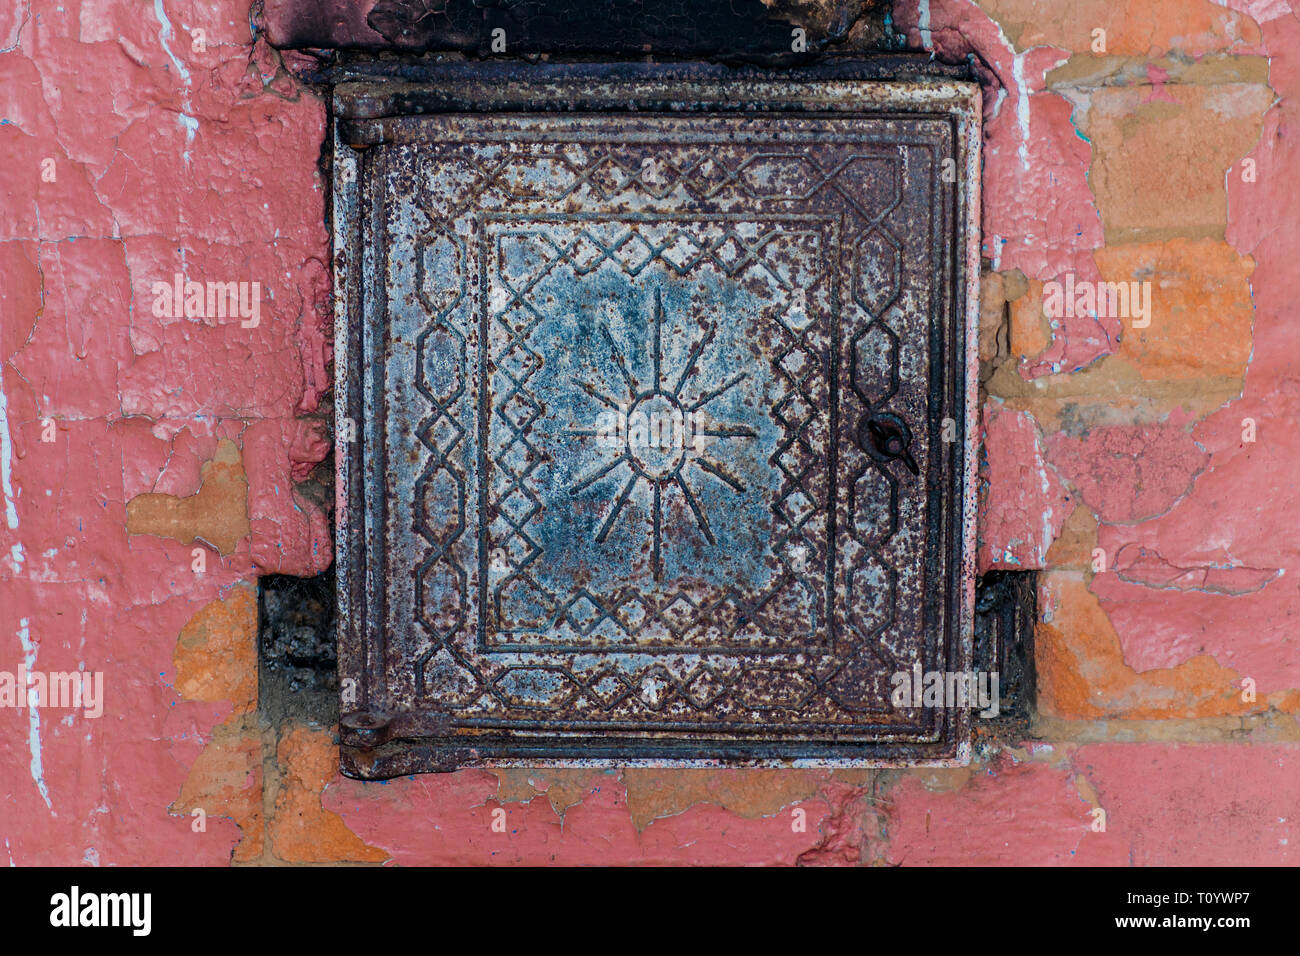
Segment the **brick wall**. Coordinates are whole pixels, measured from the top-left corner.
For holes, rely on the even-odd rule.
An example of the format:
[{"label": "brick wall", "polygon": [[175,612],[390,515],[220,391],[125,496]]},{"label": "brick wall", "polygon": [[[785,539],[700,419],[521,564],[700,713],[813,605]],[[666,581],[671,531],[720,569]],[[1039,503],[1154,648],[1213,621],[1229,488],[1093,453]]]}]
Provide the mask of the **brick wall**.
[{"label": "brick wall", "polygon": [[[297,721],[269,727],[257,716],[256,579],[264,573],[314,574],[331,563],[330,520],[312,473],[327,456],[329,253],[318,162],[326,109],[292,74],[302,57],[251,40],[247,4],[236,0],[23,0],[0,13],[0,416],[0,669],[103,671],[107,682],[102,716],[0,707],[0,863],[612,862],[857,863],[1295,863],[1293,794],[1300,779],[1300,662],[1294,627],[1300,522],[1292,473],[1300,462],[1299,386],[1289,289],[1300,288],[1300,231],[1294,211],[1300,24],[1287,1],[903,0],[891,20],[912,46],[975,63],[987,87],[981,354],[983,418],[980,567],[1039,571],[1039,714],[1026,737],[983,749],[968,769],[899,771],[475,771],[364,784],[339,778],[332,728]],[[158,287],[183,281],[259,282],[259,319],[160,306]],[[1060,314],[1055,288],[1116,281],[1150,283],[1150,316]]]}]

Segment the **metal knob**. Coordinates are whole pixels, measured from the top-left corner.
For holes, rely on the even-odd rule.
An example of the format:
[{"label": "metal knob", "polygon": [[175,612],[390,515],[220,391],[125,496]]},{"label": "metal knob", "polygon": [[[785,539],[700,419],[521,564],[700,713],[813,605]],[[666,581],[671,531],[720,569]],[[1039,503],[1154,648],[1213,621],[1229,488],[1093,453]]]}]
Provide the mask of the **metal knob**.
[{"label": "metal knob", "polygon": [[912,439],[911,430],[902,418],[892,413],[885,412],[864,416],[858,427],[858,441],[864,451],[881,461],[900,460],[913,475],[919,475],[919,468],[909,449]]}]

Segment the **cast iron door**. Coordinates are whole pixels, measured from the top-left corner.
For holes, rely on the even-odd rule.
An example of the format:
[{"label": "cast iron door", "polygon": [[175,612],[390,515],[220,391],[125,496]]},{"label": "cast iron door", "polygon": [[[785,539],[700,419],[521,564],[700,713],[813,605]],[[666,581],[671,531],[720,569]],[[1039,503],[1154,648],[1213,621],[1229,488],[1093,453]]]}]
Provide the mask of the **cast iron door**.
[{"label": "cast iron door", "polygon": [[971,86],[836,82],[654,83],[641,80],[426,96],[420,115],[392,115],[394,99],[339,90],[335,161],[340,437],[339,512],[343,766],[353,776],[376,777],[473,765],[642,764],[858,765],[965,759],[966,712],[893,704],[892,674],[970,668],[970,402],[973,325],[970,261],[978,104]]}]

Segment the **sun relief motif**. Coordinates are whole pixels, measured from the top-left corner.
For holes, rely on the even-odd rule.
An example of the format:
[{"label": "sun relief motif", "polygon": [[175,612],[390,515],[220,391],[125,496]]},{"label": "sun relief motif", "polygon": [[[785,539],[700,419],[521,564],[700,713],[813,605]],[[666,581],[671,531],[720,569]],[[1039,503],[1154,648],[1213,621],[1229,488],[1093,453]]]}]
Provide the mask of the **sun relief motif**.
[{"label": "sun relief motif", "polygon": [[[737,492],[745,492],[745,483],[721,462],[703,451],[711,441],[754,437],[758,434],[751,426],[707,422],[707,406],[749,377],[748,372],[738,372],[712,388],[700,380],[698,360],[713,340],[717,325],[708,325],[692,347],[682,369],[664,370],[662,340],[663,307],[661,291],[655,290],[652,353],[653,377],[649,384],[641,385],[605,324],[599,327],[628,392],[626,401],[618,402],[587,382],[579,382],[580,387],[618,416],[616,436],[621,442],[620,454],[568,489],[572,496],[580,493],[605,476],[629,474],[610,513],[594,538],[603,544],[639,482],[645,481],[653,496],[653,510],[650,517],[654,576],[659,581],[662,574],[663,491],[670,485],[679,489],[707,542],[717,544],[701,499],[691,490],[690,477],[711,476]],[[573,429],[573,434],[600,439],[609,437],[607,429]]]}]

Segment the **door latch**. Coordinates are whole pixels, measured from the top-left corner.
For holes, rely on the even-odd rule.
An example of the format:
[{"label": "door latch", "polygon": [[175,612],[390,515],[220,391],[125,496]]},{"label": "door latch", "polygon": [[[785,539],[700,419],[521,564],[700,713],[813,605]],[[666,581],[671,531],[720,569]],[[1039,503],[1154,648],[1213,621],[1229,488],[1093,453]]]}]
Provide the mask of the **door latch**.
[{"label": "door latch", "polygon": [[912,437],[911,430],[901,417],[889,412],[864,415],[858,428],[858,441],[863,450],[880,461],[900,460],[913,475],[919,475],[919,467],[910,452]]}]

